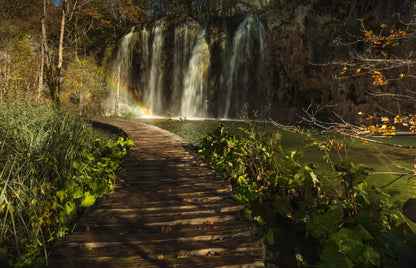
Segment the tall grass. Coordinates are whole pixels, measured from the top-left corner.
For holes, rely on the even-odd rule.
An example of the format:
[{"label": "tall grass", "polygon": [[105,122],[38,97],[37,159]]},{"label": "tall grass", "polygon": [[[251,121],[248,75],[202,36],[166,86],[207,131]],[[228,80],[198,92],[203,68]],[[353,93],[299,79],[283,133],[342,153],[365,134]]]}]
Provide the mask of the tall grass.
[{"label": "tall grass", "polygon": [[63,179],[70,176],[72,160],[76,158],[82,144],[91,139],[91,130],[83,120],[68,113],[58,112],[46,105],[35,106],[25,103],[0,103],[0,187],[1,191],[0,198],[0,215],[1,219],[0,232],[0,244],[12,249],[10,253],[14,255],[29,254],[26,249],[38,248],[32,244],[46,245],[46,238],[51,239],[51,231],[46,227],[55,219],[51,219],[53,207],[47,205],[57,185],[63,183]]},{"label": "tall grass", "polygon": [[[94,192],[88,189],[86,180],[93,180],[93,174],[83,174],[94,161],[98,161],[102,152],[98,149],[102,144],[101,140],[93,141],[91,125],[76,115],[56,110],[47,105],[35,106],[25,103],[0,103],[0,250],[7,249],[10,261],[19,266],[26,266],[39,259],[47,260],[48,243],[68,233],[68,223],[75,219],[77,215],[77,208],[82,204],[91,205],[95,199]],[[104,183],[104,191],[101,186],[100,195],[110,187],[107,179],[115,179],[112,173],[118,164],[102,175],[97,173],[100,181]],[[86,196],[84,191],[89,191]],[[86,197],[90,198],[85,202]]]}]

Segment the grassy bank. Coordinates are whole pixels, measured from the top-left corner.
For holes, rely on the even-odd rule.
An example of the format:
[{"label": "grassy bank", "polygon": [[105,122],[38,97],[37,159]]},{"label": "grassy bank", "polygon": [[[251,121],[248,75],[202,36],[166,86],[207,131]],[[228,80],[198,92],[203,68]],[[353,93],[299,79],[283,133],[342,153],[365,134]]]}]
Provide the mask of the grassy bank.
[{"label": "grassy bank", "polygon": [[116,171],[132,142],[120,138],[116,141],[96,139],[90,123],[74,114],[58,111],[47,105],[34,106],[26,103],[0,103],[0,262],[0,266],[11,264],[17,266],[28,266],[35,262],[47,262],[47,254],[48,248],[54,240],[67,234],[71,229],[72,224],[85,207],[91,206],[95,202],[96,198],[112,189]]}]

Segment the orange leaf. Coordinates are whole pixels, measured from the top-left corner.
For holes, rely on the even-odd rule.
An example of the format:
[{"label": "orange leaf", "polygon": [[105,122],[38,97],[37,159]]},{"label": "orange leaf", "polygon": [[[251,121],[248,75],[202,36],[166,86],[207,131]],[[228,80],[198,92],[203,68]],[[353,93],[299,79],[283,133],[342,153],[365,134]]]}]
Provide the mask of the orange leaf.
[{"label": "orange leaf", "polygon": [[405,36],[406,34],[406,32],[401,30],[402,31],[398,31],[398,34],[402,36]]}]

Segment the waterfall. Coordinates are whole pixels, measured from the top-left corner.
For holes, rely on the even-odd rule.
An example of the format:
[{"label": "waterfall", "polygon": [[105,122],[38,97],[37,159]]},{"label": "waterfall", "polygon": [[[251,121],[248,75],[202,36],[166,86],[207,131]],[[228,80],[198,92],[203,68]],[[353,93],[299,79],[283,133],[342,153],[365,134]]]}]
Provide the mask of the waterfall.
[{"label": "waterfall", "polygon": [[129,87],[131,74],[132,55],[131,42],[134,31],[134,26],[131,31],[126,35],[122,39],[118,50],[116,58],[115,63],[112,69],[111,76],[113,83],[110,84],[115,87],[111,92],[111,97],[108,99],[106,115],[121,115],[125,107],[125,100],[120,95],[120,90],[126,89]]},{"label": "waterfall", "polygon": [[174,100],[173,111],[180,113],[181,109],[181,101],[183,93],[184,85],[184,80],[189,63],[193,53],[194,47],[198,38],[198,32],[199,24],[192,20],[188,20],[175,27],[174,48],[174,77],[173,75],[174,91],[172,96],[172,100]]},{"label": "waterfall", "polygon": [[240,112],[238,109],[242,109],[243,105],[245,105],[248,100],[247,93],[248,90],[258,90],[261,88],[247,88],[249,76],[248,74],[249,68],[253,67],[250,61],[252,57],[252,49],[250,44],[252,37],[253,24],[257,22],[259,35],[259,58],[257,63],[257,67],[262,66],[264,55],[264,28],[260,21],[252,16],[248,16],[243,22],[241,22],[234,34],[230,55],[223,71],[223,80],[225,91],[225,101],[223,104],[222,111],[219,111],[223,118],[229,118],[232,109],[233,115]]},{"label": "waterfall", "polygon": [[152,115],[159,115],[163,114],[165,106],[166,105],[163,93],[163,76],[164,72],[162,67],[163,61],[164,35],[163,36],[164,21],[162,20],[157,22],[153,30],[154,34],[154,38],[152,46],[152,52],[150,73],[150,77],[149,86],[148,90],[144,92],[144,102],[147,107]]},{"label": "waterfall", "polygon": [[181,104],[181,116],[190,117],[206,117],[207,115],[208,101],[206,92],[207,88],[208,72],[210,57],[209,49],[205,37],[205,29],[199,29],[199,32],[197,42],[192,52],[192,56],[190,60],[184,76],[184,86]]},{"label": "waterfall", "polygon": [[139,31],[131,30],[120,42],[112,70],[111,80],[114,81],[109,98],[109,110],[107,114],[122,114],[127,112],[136,115],[142,115],[147,111],[154,116],[206,117],[213,116],[221,118],[236,118],[247,103],[247,110],[261,110],[265,105],[265,93],[263,87],[264,73],[261,68],[264,64],[265,32],[260,20],[255,16],[248,16],[237,26],[232,20],[219,27],[212,25],[202,26],[197,21],[190,19],[182,19],[179,23],[166,20],[159,20],[151,27],[144,27]]},{"label": "waterfall", "polygon": [[144,92],[148,92],[149,88],[148,85],[150,69],[151,69],[150,57],[149,46],[149,37],[150,35],[147,29],[148,28],[143,28],[141,36],[141,48],[140,69],[140,82],[141,96],[144,95]]}]

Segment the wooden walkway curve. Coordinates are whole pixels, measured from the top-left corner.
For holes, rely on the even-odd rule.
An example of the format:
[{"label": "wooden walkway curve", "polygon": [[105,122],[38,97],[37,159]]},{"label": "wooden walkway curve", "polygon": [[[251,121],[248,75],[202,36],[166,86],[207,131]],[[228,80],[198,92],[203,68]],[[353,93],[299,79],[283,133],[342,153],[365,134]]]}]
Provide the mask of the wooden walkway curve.
[{"label": "wooden walkway curve", "polygon": [[215,176],[214,171],[206,165],[196,153],[190,149],[191,145],[180,137],[159,128],[136,122],[103,118],[98,121],[123,129],[131,139],[135,141],[136,146],[131,148],[127,158],[119,172],[119,179],[116,183],[115,191],[102,197],[95,206],[88,209],[80,219],[75,232],[59,240],[51,251],[49,267],[227,267],[264,267],[264,246],[256,235],[254,225],[240,216],[243,206],[233,199],[230,186]]}]

